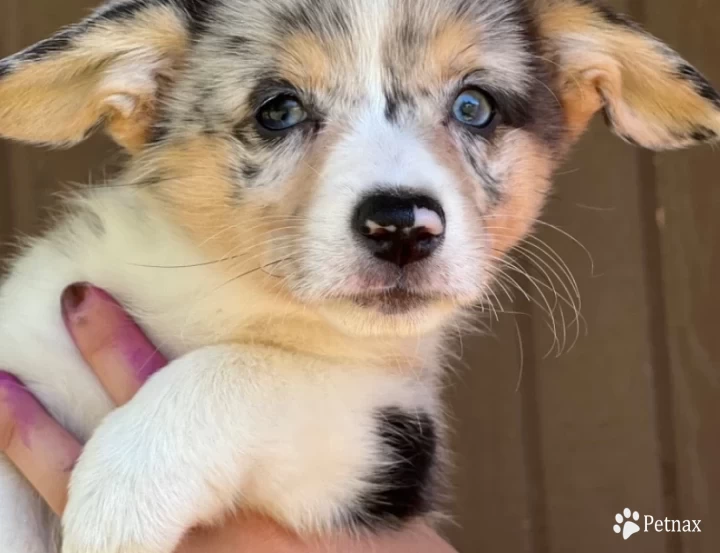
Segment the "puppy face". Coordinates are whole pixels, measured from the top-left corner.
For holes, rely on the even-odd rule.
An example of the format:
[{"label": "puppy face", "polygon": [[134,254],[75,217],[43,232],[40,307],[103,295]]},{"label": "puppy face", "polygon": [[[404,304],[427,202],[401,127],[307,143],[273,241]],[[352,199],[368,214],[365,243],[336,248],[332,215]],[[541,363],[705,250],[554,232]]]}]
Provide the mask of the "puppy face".
[{"label": "puppy face", "polygon": [[[667,47],[623,19],[588,2],[576,0],[322,0],[125,1],[112,3],[80,26],[64,31],[51,47],[39,45],[0,65],[0,107],[0,133],[36,141],[75,142],[100,120],[105,120],[113,137],[137,154],[124,179],[145,184],[166,210],[213,258],[233,259],[231,271],[262,291],[317,312],[350,332],[368,334],[420,332],[435,327],[460,307],[473,305],[485,297],[505,254],[529,231],[541,209],[553,169],[596,111],[604,109],[614,130],[630,141],[653,148],[675,147],[715,138],[720,126],[720,99],[706,81]],[[49,113],[65,126],[50,136],[32,122],[33,114],[47,121]],[[644,54],[642,67],[626,53],[629,45]],[[642,75],[658,84],[651,89],[643,84]],[[48,79],[43,93],[29,91]],[[31,98],[7,104],[24,93]]]}]

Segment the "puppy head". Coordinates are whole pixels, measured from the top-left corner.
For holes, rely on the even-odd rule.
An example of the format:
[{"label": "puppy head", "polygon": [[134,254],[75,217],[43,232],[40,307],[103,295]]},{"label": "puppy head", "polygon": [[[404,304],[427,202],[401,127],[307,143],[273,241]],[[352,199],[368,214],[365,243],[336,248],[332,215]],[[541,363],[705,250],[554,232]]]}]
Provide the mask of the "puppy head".
[{"label": "puppy head", "polygon": [[692,66],[644,30],[598,4],[585,0],[122,0],[106,5],[87,20],[0,63],[0,135],[53,145],[71,145],[101,125],[134,156],[125,178],[144,184],[208,255],[236,258],[235,275],[251,274],[252,286],[322,315],[351,333],[374,334],[418,332],[435,327],[458,308],[482,301],[507,252],[529,232],[542,207],[553,170],[596,112],[603,111],[612,130],[629,142],[653,149],[677,148],[715,139],[720,131],[720,96]]}]

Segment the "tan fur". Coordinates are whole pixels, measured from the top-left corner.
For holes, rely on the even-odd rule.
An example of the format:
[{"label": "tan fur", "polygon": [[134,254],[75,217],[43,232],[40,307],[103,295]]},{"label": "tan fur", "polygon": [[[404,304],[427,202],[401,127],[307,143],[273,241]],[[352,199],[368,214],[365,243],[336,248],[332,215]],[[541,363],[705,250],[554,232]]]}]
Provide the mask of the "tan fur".
[{"label": "tan fur", "polygon": [[[549,189],[552,172],[598,110],[604,109],[616,133],[652,148],[677,147],[714,138],[720,103],[709,83],[659,41],[598,8],[573,0],[536,0],[531,27],[515,3],[504,0],[322,0],[222,0],[189,4],[168,0],[116,0],[54,40],[0,62],[0,135],[67,146],[101,123],[133,156],[114,186],[86,190],[71,203],[68,217],[21,255],[0,292],[0,366],[12,368],[65,426],[88,443],[75,470],[63,523],[63,553],[170,553],[190,527],[219,520],[230,510],[240,508],[263,512],[301,533],[355,529],[364,521],[372,530],[430,515],[446,456],[441,399],[444,338],[470,309],[486,298],[511,262],[505,255],[532,231]],[[72,282],[91,282],[116,296],[172,362],[152,377],[128,406],[117,411],[76,352],[58,314],[58,296]],[[1,553],[52,552],[34,530],[48,521],[30,487],[0,457],[0,511]],[[459,94],[473,88],[490,95],[495,119],[487,126],[456,110]],[[266,114],[261,110],[279,94],[294,96],[308,116],[296,127],[293,112]],[[395,222],[379,225],[395,236],[366,234],[378,218]]]},{"label": "tan fur", "polygon": [[516,152],[522,152],[521,160],[513,168],[508,176],[507,195],[504,201],[484,218],[484,225],[491,243],[490,248],[495,256],[502,257],[522,240],[533,228],[544,204],[551,185],[551,175],[556,166],[544,145],[526,137],[517,137],[517,142],[514,146]]},{"label": "tan fur", "polygon": [[334,44],[326,40],[322,41],[316,36],[306,33],[289,36],[282,49],[277,55],[279,63],[278,70],[281,76],[303,88],[310,90],[326,90],[328,85],[332,83],[332,66],[331,53],[344,50],[344,45]]},{"label": "tan fur", "polygon": [[[7,77],[0,80],[0,135],[30,142],[72,144],[83,140],[99,121],[106,119],[109,123],[108,131],[120,145],[135,153],[145,143],[149,126],[153,122],[154,104],[158,92],[155,86],[138,86],[137,82],[114,81],[108,85],[107,78],[115,66],[129,64],[137,70],[138,65],[149,64],[154,73],[168,75],[185,54],[187,43],[187,31],[175,12],[167,7],[155,6],[147,10],[131,21],[101,25],[74,41],[72,48],[34,63],[23,63]],[[123,95],[136,104],[135,108],[123,113],[108,103],[108,99],[114,95]]]},{"label": "tan fur", "polygon": [[467,20],[447,20],[435,33],[428,45],[424,62],[417,68],[432,75],[422,74],[418,75],[417,79],[419,83],[438,82],[445,82],[462,76],[482,65],[478,61],[483,59],[483,53],[478,41],[478,31]]},{"label": "tan fur", "polygon": [[538,4],[540,31],[556,42],[564,83],[563,100],[568,108],[570,126],[575,135],[585,126],[591,113],[605,105],[610,109],[618,132],[647,147],[659,148],[670,147],[667,142],[675,142],[680,146],[693,141],[688,135],[695,128],[702,127],[720,133],[720,115],[716,106],[696,93],[691,83],[678,77],[677,66],[682,60],[651,36],[628,27],[615,25],[605,20],[595,8],[569,0],[541,0]]}]

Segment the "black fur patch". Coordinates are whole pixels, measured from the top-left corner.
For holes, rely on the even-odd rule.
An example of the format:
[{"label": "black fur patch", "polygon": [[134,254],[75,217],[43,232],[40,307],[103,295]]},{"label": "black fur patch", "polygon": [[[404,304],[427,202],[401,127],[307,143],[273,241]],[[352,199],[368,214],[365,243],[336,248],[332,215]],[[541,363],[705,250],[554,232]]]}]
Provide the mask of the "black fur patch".
[{"label": "black fur patch", "polygon": [[403,90],[397,79],[393,78],[391,86],[386,90],[385,95],[386,104],[385,111],[385,116],[389,122],[397,122],[400,110],[402,106],[414,107],[415,103],[410,94]]},{"label": "black fur patch", "polygon": [[480,166],[469,146],[466,144],[463,148],[463,153],[467,161],[475,173],[481,181],[483,185],[483,189],[488,196],[490,206],[497,206],[502,200],[502,195],[496,179]]},{"label": "black fur patch", "polygon": [[[97,25],[111,21],[117,21],[130,20],[143,10],[153,6],[164,5],[176,6],[187,15],[190,32],[196,33],[203,29],[208,19],[216,0],[128,0],[100,10],[94,15],[77,25],[65,28],[50,38],[41,41],[21,53],[18,58],[21,61],[38,61],[50,56],[67,50],[72,46],[74,39],[90,31]],[[0,78],[8,71],[7,67],[0,66]]]},{"label": "black fur patch", "polygon": [[165,140],[169,136],[170,130],[170,126],[168,122],[164,119],[160,119],[152,126],[148,140],[148,144],[150,145],[159,143]]},{"label": "black fur patch", "polygon": [[11,65],[7,62],[0,62],[0,79],[12,73],[12,69]]},{"label": "black fur patch", "polygon": [[248,163],[243,166],[240,171],[241,176],[244,184],[251,186],[252,184],[257,178],[261,171],[261,169],[257,164]]},{"label": "black fur patch", "polygon": [[351,516],[352,522],[369,527],[393,526],[426,513],[432,508],[432,492],[433,470],[436,462],[437,446],[437,433],[435,425],[427,413],[409,413],[394,407],[385,409],[377,414],[377,431],[384,449],[386,466],[380,467],[370,480],[375,489],[360,499],[356,512]]},{"label": "black fur patch", "polygon": [[610,24],[625,27],[636,30],[642,31],[640,25],[623,15],[617,12],[602,0],[575,0],[580,4],[591,7],[602,17],[604,21]]},{"label": "black fur patch", "polygon": [[250,150],[255,146],[255,141],[253,140],[254,134],[254,121],[250,118],[246,118],[236,125],[233,129],[232,134],[245,149]]},{"label": "black fur patch", "polygon": [[677,74],[683,79],[689,82],[700,96],[713,103],[716,107],[720,108],[720,94],[701,73],[689,64],[682,64],[677,69]]},{"label": "black fur patch", "polygon": [[557,89],[557,65],[550,60],[545,48],[545,41],[541,36],[527,2],[515,3],[513,16],[522,30],[522,37],[527,49],[533,56],[528,71],[537,85],[532,86],[527,96],[502,94],[504,91],[491,92],[497,101],[503,116],[503,123],[516,127],[524,127],[554,150],[561,143],[565,133],[565,113],[558,100],[560,93]]},{"label": "black fur patch", "polygon": [[83,140],[87,139],[103,128],[106,122],[106,116],[101,116],[93,125],[86,130],[83,136]]},{"label": "black fur patch", "polygon": [[601,113],[604,121],[606,125],[611,129],[615,128],[614,120],[613,119],[612,110],[609,105],[606,104],[603,108]]},{"label": "black fur patch", "polygon": [[697,127],[690,135],[691,138],[696,141],[702,142],[715,139],[718,137],[717,133],[713,130],[706,127]]},{"label": "black fur patch", "polygon": [[214,8],[218,0],[179,0],[182,7],[189,17],[190,31],[194,37],[205,30],[211,18]]},{"label": "black fur patch", "polygon": [[292,83],[285,79],[277,78],[271,72],[266,75],[260,75],[257,79],[248,97],[249,108],[254,112],[258,110],[269,100],[279,95],[286,94],[300,96],[298,90]]},{"label": "black fur patch", "polygon": [[229,52],[233,54],[247,54],[249,45],[251,44],[251,40],[246,37],[238,35],[233,36],[228,36],[225,40],[226,47]]},{"label": "black fur patch", "polygon": [[625,16],[617,12],[602,2],[596,2],[595,6],[606,22],[615,25],[630,28],[628,29],[640,30],[640,26],[636,23]]},{"label": "black fur patch", "polygon": [[102,20],[106,21],[125,20],[131,19],[139,12],[150,7],[163,5],[176,6],[186,14],[188,19],[191,31],[198,31],[202,29],[207,21],[212,8],[217,0],[132,0],[111,6],[107,9],[100,12],[94,21]]},{"label": "black fur patch", "polygon": [[83,32],[83,28],[70,27],[47,39],[41,41],[21,53],[20,60],[30,62],[37,61],[54,54],[65,51],[70,48],[74,38]]},{"label": "black fur patch", "polygon": [[170,0],[164,2],[160,0],[136,0],[124,2],[110,6],[106,9],[99,12],[92,22],[105,21],[128,20],[133,18],[138,12],[150,6],[160,4],[169,4],[174,3]]},{"label": "black fur patch", "polygon": [[397,122],[399,109],[399,103],[397,99],[392,94],[386,93],[386,99],[385,116],[388,121],[393,122]]}]

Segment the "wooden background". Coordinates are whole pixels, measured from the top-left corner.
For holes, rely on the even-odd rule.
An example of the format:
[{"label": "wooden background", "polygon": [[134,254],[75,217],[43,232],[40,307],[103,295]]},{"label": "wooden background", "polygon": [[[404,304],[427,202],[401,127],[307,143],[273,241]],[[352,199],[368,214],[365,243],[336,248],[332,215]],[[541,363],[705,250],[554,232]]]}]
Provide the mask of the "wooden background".
[{"label": "wooden background", "polygon": [[[541,308],[525,298],[505,307],[521,315],[501,314],[492,324],[494,337],[470,336],[462,341],[463,358],[451,390],[457,427],[456,525],[448,531],[461,552],[477,553],[718,553],[720,546],[720,297],[713,285],[720,285],[720,186],[720,157],[708,148],[656,156],[622,144],[597,123],[563,171],[545,220],[575,237],[592,253],[593,266],[584,250],[556,229],[542,228],[538,236],[559,253],[575,275],[582,295],[583,332],[569,353],[546,355],[553,341]],[[87,181],[93,167],[96,178],[113,151],[100,139],[67,152],[46,152],[0,142],[0,243],[17,231],[32,232],[43,221],[42,208],[51,204],[58,182]],[[617,0],[610,3],[640,21],[690,59],[716,83],[720,83],[720,4],[712,0]],[[85,14],[95,0],[2,0],[0,47],[3,54],[14,52]],[[657,518],[702,519],[702,534],[641,534],[624,543],[612,530],[614,515],[626,507]]]}]

